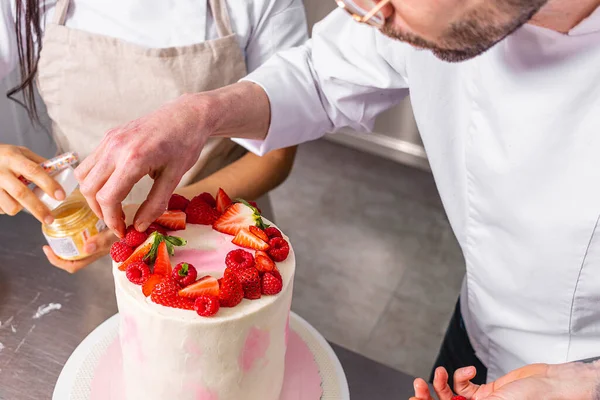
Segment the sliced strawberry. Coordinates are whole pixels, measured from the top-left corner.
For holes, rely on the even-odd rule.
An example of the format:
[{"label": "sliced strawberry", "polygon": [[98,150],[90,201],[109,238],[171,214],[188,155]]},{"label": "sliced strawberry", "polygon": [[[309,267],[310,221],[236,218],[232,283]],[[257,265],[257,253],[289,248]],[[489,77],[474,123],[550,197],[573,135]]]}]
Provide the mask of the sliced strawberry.
[{"label": "sliced strawberry", "polygon": [[205,276],[194,283],[184,288],[179,291],[179,295],[183,297],[190,298],[197,298],[204,295],[219,296],[219,284],[217,279],[211,276]]},{"label": "sliced strawberry", "polygon": [[250,232],[262,240],[268,243],[269,242],[269,238],[265,232],[260,228],[256,226],[252,226],[252,224],[249,228]]},{"label": "sliced strawberry", "polygon": [[217,231],[235,236],[243,228],[247,229],[249,225],[262,227],[263,225],[262,219],[255,209],[242,203],[235,203],[228,208],[225,212],[213,225],[213,229],[217,230]]},{"label": "sliced strawberry", "polygon": [[219,188],[216,198],[216,208],[220,213],[224,213],[227,209],[232,204],[232,200],[230,198],[222,188]]},{"label": "sliced strawberry", "polygon": [[155,239],[155,235],[151,235],[146,241],[136,248],[132,254],[119,266],[119,270],[126,271],[128,266],[134,263],[138,262],[143,261],[146,256],[152,248]]},{"label": "sliced strawberry", "polygon": [[166,242],[161,241],[158,247],[156,258],[154,266],[154,275],[160,275],[164,277],[171,276],[172,270],[170,261],[169,254]]},{"label": "sliced strawberry", "polygon": [[261,273],[270,272],[276,269],[276,265],[273,260],[272,261],[265,251],[257,251],[255,255],[255,268]]},{"label": "sliced strawberry", "polygon": [[185,212],[177,210],[178,211],[166,211],[154,222],[172,231],[184,230],[186,226],[186,216]]},{"label": "sliced strawberry", "polygon": [[265,250],[269,249],[269,244],[256,236],[250,232],[249,228],[242,228],[234,238],[231,242],[241,247],[250,249],[259,250]]},{"label": "sliced strawberry", "polygon": [[158,285],[164,278],[163,276],[154,274],[149,277],[149,279],[143,284],[142,288],[143,294],[147,297],[151,295],[156,285]]}]

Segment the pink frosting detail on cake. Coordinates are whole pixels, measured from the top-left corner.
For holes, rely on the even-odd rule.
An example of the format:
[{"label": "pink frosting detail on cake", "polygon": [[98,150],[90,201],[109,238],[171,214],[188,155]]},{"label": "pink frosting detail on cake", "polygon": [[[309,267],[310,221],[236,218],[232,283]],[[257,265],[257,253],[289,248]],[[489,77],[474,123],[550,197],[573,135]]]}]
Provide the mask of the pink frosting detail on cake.
[{"label": "pink frosting detail on cake", "polygon": [[137,326],[135,320],[131,317],[126,315],[122,315],[122,328],[121,339],[123,343],[127,346],[133,347],[137,358],[140,363],[144,363],[144,358],[139,342],[140,338],[138,332]]},{"label": "pink frosting detail on cake", "polygon": [[196,400],[218,400],[218,396],[212,392],[205,388],[204,388],[197,386],[195,391],[196,395]]},{"label": "pink frosting detail on cake", "polygon": [[195,249],[178,249],[171,261],[173,266],[179,264],[177,263],[186,262],[192,264],[196,268],[198,272],[224,272],[226,266],[224,261],[227,253],[238,248],[237,246],[232,243],[227,241],[223,238],[216,249],[205,250]]},{"label": "pink frosting detail on cake", "polygon": [[246,339],[244,347],[240,356],[239,363],[244,372],[249,372],[254,367],[258,360],[264,357],[270,344],[270,334],[268,331],[264,331],[254,327],[250,329],[250,331]]},{"label": "pink frosting detail on cake", "polygon": [[289,340],[290,326],[290,313],[288,313],[288,315],[286,323],[285,334],[285,338],[284,336],[286,348],[288,347]]},{"label": "pink frosting detail on cake", "polygon": [[202,351],[198,346],[193,340],[189,340],[186,342],[186,346],[185,348],[188,353],[197,357],[201,357],[202,355]]}]

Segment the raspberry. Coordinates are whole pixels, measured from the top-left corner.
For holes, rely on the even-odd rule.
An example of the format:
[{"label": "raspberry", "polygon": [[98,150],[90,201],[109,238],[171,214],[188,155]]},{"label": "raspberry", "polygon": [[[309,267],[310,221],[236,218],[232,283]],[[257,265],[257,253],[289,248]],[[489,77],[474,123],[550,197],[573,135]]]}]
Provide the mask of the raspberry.
[{"label": "raspberry", "polygon": [[281,292],[283,284],[281,280],[274,276],[272,272],[265,272],[262,278],[261,288],[264,295],[275,295]]},{"label": "raspberry", "polygon": [[244,293],[244,297],[251,300],[259,299],[261,296],[261,283],[259,273],[257,269],[253,268],[237,268],[235,272],[242,285]]},{"label": "raspberry", "polygon": [[194,307],[195,311],[201,316],[205,317],[209,317],[214,315],[218,312],[220,307],[219,300],[217,297],[209,295],[203,295],[195,300]]},{"label": "raspberry", "polygon": [[175,281],[179,283],[182,288],[190,285],[196,281],[197,276],[197,272],[196,268],[192,265],[184,262],[185,263],[179,263],[173,270],[172,274]]},{"label": "raspberry", "polygon": [[277,228],[273,227],[269,227],[265,229],[264,230],[264,231],[267,235],[269,239],[276,237],[283,238],[282,234]]},{"label": "raspberry", "polygon": [[216,206],[216,201],[212,195],[209,193],[205,192],[195,197],[191,200],[191,204],[195,205],[201,202],[206,204],[213,208],[217,207]]},{"label": "raspberry", "polygon": [[149,235],[156,231],[157,232],[161,234],[166,236],[168,234],[167,233],[166,229],[159,225],[155,223],[151,223],[145,232]]},{"label": "raspberry", "polygon": [[126,275],[129,281],[137,285],[142,285],[149,279],[150,275],[150,269],[148,265],[143,262],[139,261],[131,264],[127,267],[126,271]]},{"label": "raspberry", "polygon": [[225,262],[228,267],[232,269],[244,268],[248,268],[253,267],[255,263],[254,258],[252,254],[242,249],[236,249],[228,253],[226,257]]},{"label": "raspberry", "polygon": [[129,246],[123,241],[118,241],[111,246],[110,253],[112,260],[116,262],[123,262],[127,260],[132,254],[134,250],[133,248]]},{"label": "raspberry", "polygon": [[276,237],[269,240],[270,249],[267,251],[273,261],[280,262],[284,261],[288,256],[290,250],[289,245],[285,239]]},{"label": "raspberry", "polygon": [[184,212],[187,214],[187,223],[194,224],[207,225],[211,225],[217,221],[220,217],[220,213],[209,205],[202,201],[193,202],[193,200]]},{"label": "raspberry", "polygon": [[220,284],[220,291],[219,295],[220,305],[223,307],[234,307],[239,304],[242,300],[244,296],[242,285],[233,270],[229,268],[226,268],[224,276]]},{"label": "raspberry", "polygon": [[148,234],[144,232],[139,232],[132,226],[127,228],[125,237],[123,240],[129,247],[135,248],[139,246],[147,240]]},{"label": "raspberry", "polygon": [[465,397],[461,396],[456,395],[458,396],[453,396],[451,400],[468,400]]},{"label": "raspberry", "polygon": [[176,210],[185,211],[190,202],[188,199],[183,196],[177,194],[173,194],[170,199],[168,205],[167,209],[170,210]]},{"label": "raspberry", "polygon": [[180,289],[179,285],[169,276],[154,287],[151,295],[151,299],[154,303],[173,308],[177,308],[189,310],[194,310],[194,301],[190,299],[179,296],[178,292]]}]

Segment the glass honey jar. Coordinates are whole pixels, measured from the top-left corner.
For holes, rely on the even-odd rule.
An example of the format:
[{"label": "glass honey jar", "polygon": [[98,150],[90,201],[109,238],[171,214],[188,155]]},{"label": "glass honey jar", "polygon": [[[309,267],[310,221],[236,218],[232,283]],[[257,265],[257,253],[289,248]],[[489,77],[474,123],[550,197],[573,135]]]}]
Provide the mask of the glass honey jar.
[{"label": "glass honey jar", "polygon": [[66,188],[74,177],[70,172],[66,172],[57,181],[62,184],[63,188],[69,193],[64,201],[54,204],[51,211],[54,218],[54,222],[50,224],[42,224],[42,231],[49,245],[57,256],[65,260],[77,260],[85,258],[89,256],[84,250],[84,246],[87,239],[99,233],[106,228],[104,222],[95,215],[78,189],[71,187],[69,191]]}]

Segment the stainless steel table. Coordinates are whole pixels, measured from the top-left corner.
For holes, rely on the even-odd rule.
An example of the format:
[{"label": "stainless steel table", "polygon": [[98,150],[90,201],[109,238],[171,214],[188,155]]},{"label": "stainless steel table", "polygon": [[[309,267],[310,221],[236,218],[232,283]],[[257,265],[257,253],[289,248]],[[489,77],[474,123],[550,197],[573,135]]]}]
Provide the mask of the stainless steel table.
[{"label": "stainless steel table", "polygon": [[[99,262],[74,275],[70,275],[55,268],[48,264],[40,248],[45,242],[38,222],[28,215],[23,214],[15,217],[0,216],[0,400],[45,400],[51,398],[55,383],[64,364],[77,345],[102,322],[117,312],[114,290],[109,262]],[[408,399],[412,392],[412,381],[411,377],[338,346],[332,344],[345,370],[349,383],[352,400]],[[53,303],[62,307],[40,316],[37,312],[39,308]]]}]

